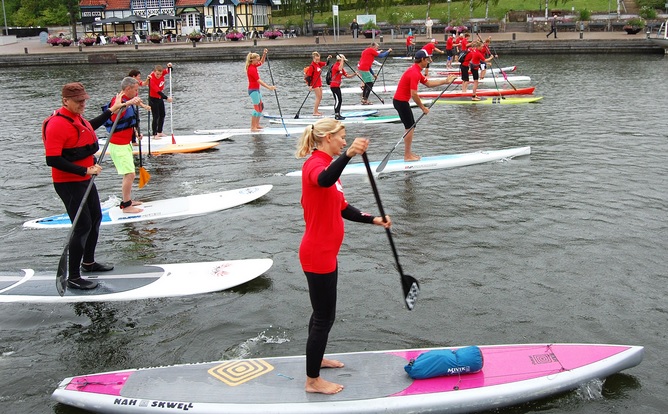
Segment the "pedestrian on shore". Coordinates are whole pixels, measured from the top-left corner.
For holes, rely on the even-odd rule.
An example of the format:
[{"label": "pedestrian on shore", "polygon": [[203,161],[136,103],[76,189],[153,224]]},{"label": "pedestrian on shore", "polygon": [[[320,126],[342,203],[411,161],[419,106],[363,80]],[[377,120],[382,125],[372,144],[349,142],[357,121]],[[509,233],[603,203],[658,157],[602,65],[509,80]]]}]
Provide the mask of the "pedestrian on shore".
[{"label": "pedestrian on shore", "polygon": [[412,33],[412,31],[409,31],[406,40],[406,56],[410,56],[414,55],[415,51],[414,52],[415,46],[415,38]]},{"label": "pedestrian on shore", "polygon": [[352,38],[355,39],[358,37],[359,31],[359,25],[356,19],[353,19],[353,20],[350,26]]},{"label": "pedestrian on shore", "polygon": [[554,14],[550,24],[551,24],[551,28],[550,32],[547,33],[546,38],[549,38],[550,34],[554,34],[554,37],[556,40],[557,36],[557,25],[558,15],[556,14]]},{"label": "pedestrian on shore", "polygon": [[165,87],[165,75],[169,74],[171,77],[172,64],[168,63],[166,69],[161,65],[156,65],[154,69],[147,79],[149,87],[149,105],[150,105],[153,117],[152,122],[152,130],[154,135],[154,139],[159,139],[165,136],[163,132],[163,128],[166,115],[164,102],[165,100],[169,103],[173,103],[173,98],[167,95],[163,92]]},{"label": "pedestrian on shore", "polygon": [[260,66],[265,62],[268,50],[264,49],[262,56],[253,52],[248,53],[246,58],[245,65],[248,81],[248,93],[251,99],[254,108],[251,117],[251,132],[257,132],[263,129],[260,125],[260,121],[264,107],[264,106],[260,89],[260,85],[271,91],[276,89],[276,85],[269,85],[260,79],[258,68]]},{"label": "pedestrian on shore", "polygon": [[340,54],[336,56],[336,61],[331,69],[331,76],[330,89],[334,98],[334,102],[335,120],[343,120],[346,118],[341,115],[342,97],[341,88],[340,88],[343,77],[350,78],[356,76],[358,73],[349,74],[345,71],[344,64],[347,60],[344,54]]},{"label": "pedestrian on shore", "polygon": [[315,100],[313,112],[313,116],[322,116],[323,114],[319,112],[319,108],[322,98],[322,80],[321,75],[322,71],[322,67],[329,65],[329,61],[332,56],[328,55],[326,62],[322,62],[320,54],[315,50],[312,54],[312,61],[307,72],[307,78],[310,78],[309,85],[309,89],[313,91],[315,96]]},{"label": "pedestrian on shore", "polygon": [[302,158],[310,155],[303,165],[302,174],[302,193],[301,202],[304,212],[305,230],[299,249],[299,259],[308,284],[310,302],[313,310],[308,327],[308,337],[306,345],[306,374],[305,391],[312,393],[335,394],[343,390],[343,385],[327,381],[320,376],[320,368],[340,368],[344,366],[342,362],[324,357],[330,331],[335,321],[336,313],[338,271],[337,257],[344,238],[344,226],[343,219],[363,223],[367,223],[390,228],[391,222],[389,215],[384,218],[364,213],[352,206],[346,201],[340,180],[340,174],[353,156],[363,154],[367,149],[369,140],[365,138],[356,138],[344,152],[346,131],[344,125],[339,121],[329,118],[324,118],[307,127],[299,140],[296,156]]},{"label": "pedestrian on shore", "polygon": [[373,85],[375,81],[375,75],[372,74],[371,69],[373,63],[376,58],[385,58],[392,50],[391,48],[386,51],[379,51],[379,44],[373,41],[362,53],[357,67],[363,81],[364,85],[361,104],[366,105],[371,105],[371,103],[368,99],[371,93]]},{"label": "pedestrian on shore", "polygon": [[433,22],[431,18],[432,17],[427,17],[425,24],[426,32],[426,36],[427,38],[431,38],[432,36],[432,32]]},{"label": "pedestrian on shore", "polygon": [[[132,201],[132,185],[136,176],[135,169],[132,142],[133,138],[141,140],[136,133],[138,107],[134,105],[126,105],[125,109],[118,114],[112,115],[106,125],[109,133],[113,124],[117,117],[120,117],[114,132],[109,138],[109,151],[110,155],[118,174],[123,176],[122,181],[122,200],[119,206],[125,214],[135,213],[140,213],[144,209],[136,206],[143,204],[139,201]],[[137,79],[130,77],[125,77],[121,82],[121,92],[122,90],[121,102],[126,103],[132,99],[136,98],[138,94],[139,86]],[[117,98],[113,97],[109,106],[113,106]]]},{"label": "pedestrian on shore", "polygon": [[431,59],[424,50],[419,50],[415,55],[414,59],[415,63],[404,72],[399,81],[393,100],[393,105],[397,112],[406,130],[404,138],[405,149],[404,150],[404,161],[418,161],[420,156],[412,152],[412,145],[415,121],[409,101],[412,99],[423,112],[426,116],[430,111],[423,103],[418,94],[418,85],[422,84],[430,88],[447,84],[450,84],[457,78],[453,75],[449,75],[447,79],[429,80],[422,74],[422,70],[426,68]]},{"label": "pedestrian on shore", "polygon": [[[98,139],[94,131],[110,118],[113,112],[121,108],[120,94],[116,103],[97,117],[89,121],[82,118],[89,98],[82,83],[66,83],[61,90],[62,106],[42,123],[42,137],[45,148],[46,164],[51,167],[53,185],[56,192],[63,202],[70,219],[73,223],[93,175],[99,175],[103,168],[96,163],[95,153],[99,150]],[[67,286],[72,289],[92,289],[98,286],[98,282],[81,278],[81,272],[102,271],[112,271],[114,266],[96,262],[95,255],[102,215],[99,197],[95,184],[93,183],[78,220],[74,228],[68,245],[69,253]]]}]

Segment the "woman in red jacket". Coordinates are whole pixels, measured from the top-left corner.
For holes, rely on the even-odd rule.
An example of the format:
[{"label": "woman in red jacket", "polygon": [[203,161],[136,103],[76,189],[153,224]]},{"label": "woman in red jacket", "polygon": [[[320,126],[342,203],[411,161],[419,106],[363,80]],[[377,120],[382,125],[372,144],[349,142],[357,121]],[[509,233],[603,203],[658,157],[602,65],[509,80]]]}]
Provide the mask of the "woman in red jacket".
[{"label": "woman in red jacket", "polygon": [[[340,392],[344,386],[326,380],[320,377],[320,368],[343,368],[343,362],[324,358],[329,333],[335,320],[338,272],[337,257],[344,235],[343,218],[353,221],[378,225],[387,228],[391,227],[391,221],[387,215],[385,223],[382,217],[375,217],[362,212],[348,204],[345,198],[339,177],[351,158],[365,152],[368,146],[368,138],[356,138],[346,150],[345,127],[341,122],[330,118],[324,118],[307,127],[300,139],[296,156],[302,158],[310,154],[302,169],[302,193],[301,202],[304,211],[305,231],[299,250],[300,263],[307,279],[310,299],[313,310],[309,323],[306,350],[306,392],[332,394]],[[333,162],[334,155],[339,157]]]},{"label": "woman in red jacket", "polygon": [[347,60],[344,55],[340,54],[336,56],[336,61],[331,69],[331,75],[330,89],[334,97],[334,102],[335,120],[343,120],[346,118],[341,116],[340,111],[342,103],[341,83],[343,77],[349,78],[355,76],[357,73],[349,74],[345,71],[344,64]]},{"label": "woman in red jacket", "polygon": [[312,61],[310,65],[308,75],[310,78],[309,85],[309,89],[313,91],[315,96],[315,100],[313,114],[315,116],[322,116],[323,114],[319,112],[319,106],[322,99],[322,82],[321,75],[322,67],[328,65],[331,55],[327,56],[327,62],[321,62],[320,55],[316,50],[312,54]]}]

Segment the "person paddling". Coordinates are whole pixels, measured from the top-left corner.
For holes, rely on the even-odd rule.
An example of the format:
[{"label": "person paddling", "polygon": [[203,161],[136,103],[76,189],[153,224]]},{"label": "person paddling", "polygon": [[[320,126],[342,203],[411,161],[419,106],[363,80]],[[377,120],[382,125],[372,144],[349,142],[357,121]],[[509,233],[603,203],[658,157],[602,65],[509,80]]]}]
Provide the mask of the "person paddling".
[{"label": "person paddling", "polygon": [[253,111],[251,117],[251,132],[257,132],[263,129],[260,125],[260,121],[264,107],[260,86],[262,86],[270,90],[276,90],[276,85],[269,85],[260,79],[258,68],[260,66],[265,62],[268,50],[264,49],[262,56],[253,52],[247,53],[245,64],[248,82],[248,93],[251,99],[253,106]]},{"label": "person paddling", "polygon": [[[308,337],[306,347],[306,376],[305,391],[312,393],[335,394],[343,390],[343,385],[327,381],[320,376],[320,368],[341,368],[345,365],[341,361],[324,358],[329,333],[335,321],[337,292],[338,269],[337,258],[344,236],[344,228],[343,219],[363,223],[367,223],[390,228],[391,222],[389,215],[384,218],[364,213],[350,205],[345,199],[339,177],[351,158],[366,151],[369,141],[365,138],[356,138],[346,150],[346,127],[339,121],[329,118],[324,118],[306,127],[298,143],[296,157],[301,158],[311,155],[305,162],[302,171],[302,193],[301,202],[304,212],[305,230],[299,249],[299,259],[308,283],[309,295],[313,310],[308,327]],[[335,156],[339,157],[333,162]]]}]

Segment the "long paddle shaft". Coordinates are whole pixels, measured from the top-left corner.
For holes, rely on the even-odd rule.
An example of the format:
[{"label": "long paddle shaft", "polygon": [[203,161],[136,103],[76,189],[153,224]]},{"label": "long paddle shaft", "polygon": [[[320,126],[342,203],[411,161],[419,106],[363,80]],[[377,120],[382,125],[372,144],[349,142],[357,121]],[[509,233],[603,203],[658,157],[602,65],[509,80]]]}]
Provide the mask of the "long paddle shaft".
[{"label": "long paddle shaft", "polygon": [[[148,111],[147,124],[147,130],[149,134],[148,139],[148,155],[150,158],[151,154],[151,138],[154,132],[151,128],[152,127],[151,122],[151,116],[153,107],[150,107],[152,108]],[[147,80],[148,82],[148,99],[149,105],[151,104],[150,87],[151,79],[150,75]]]},{"label": "long paddle shaft", "polygon": [[[384,58],[379,69],[378,74],[380,75],[384,66],[385,62],[387,59],[389,55],[389,52]],[[385,85],[384,72],[383,73],[383,83],[384,91],[386,91]],[[376,83],[378,76],[376,76],[372,85],[372,89],[373,89],[373,85]]]},{"label": "long paddle shaft", "polygon": [[[173,98],[172,98],[172,102],[170,102],[170,125],[172,144],[176,144],[176,143],[173,130]],[[169,96],[172,97],[172,68],[170,66],[169,71]]]},{"label": "long paddle shaft", "polygon": [[[495,87],[501,98],[502,99],[506,99],[506,98],[501,92],[499,88],[497,83],[495,73],[494,75],[493,66],[492,69],[490,72],[495,85]],[[484,43],[479,33],[476,33],[479,40]],[[492,54],[492,60],[493,58],[494,54],[493,56]],[[491,54],[491,49],[490,52]]]},{"label": "long paddle shaft", "polygon": [[[346,64],[355,74],[365,85],[366,88],[366,83],[365,83],[363,78],[357,72],[346,60],[345,62]],[[371,90],[371,92],[382,102],[380,103],[384,104],[384,100],[373,91],[373,87]],[[335,53],[338,55],[339,55],[339,53]]]},{"label": "long paddle shaft", "polygon": [[[414,277],[404,274],[400,264],[398,254],[393,239],[390,228],[385,228],[400,276],[404,297],[404,301],[408,310],[413,310],[420,290],[418,281]],[[362,156],[372,188],[374,195],[380,211],[381,216],[384,222],[388,222],[386,216],[368,159],[367,154],[363,152]]]},{"label": "long paddle shaft", "polygon": [[[504,79],[514,90],[518,89],[509,81],[507,76],[505,72],[500,65],[500,63],[498,60],[498,58],[494,57],[492,62],[496,63],[496,64]],[[494,49],[493,52],[494,56],[498,56],[497,52],[496,52],[495,48],[491,47]]]},{"label": "long paddle shaft", "polygon": [[142,137],[140,124],[139,119],[139,105],[135,106],[136,110],[137,128],[137,140],[139,155],[139,182],[138,184],[139,188],[143,188],[147,184],[150,179],[150,175],[143,166],[142,147],[142,143],[140,137]]},{"label": "long paddle shaft", "polygon": [[[279,99],[278,96],[276,88],[274,91],[277,103],[282,124],[286,132],[286,136],[289,136],[289,131],[288,133],[287,127],[283,118],[282,112]],[[268,57],[266,60],[268,67],[272,84],[272,86],[275,86],[273,75],[271,69],[270,63]]]},{"label": "long paddle shaft", "polygon": [[[418,122],[426,115],[424,111],[408,130],[404,133],[400,139],[388,153],[377,167],[376,172],[378,173],[382,172],[385,168],[387,164],[392,153],[411,131],[414,130]],[[429,110],[433,106],[450,87],[454,82],[452,82],[442,91],[440,93],[437,98],[432,101],[428,108]]]},{"label": "long paddle shaft", "polygon": [[[68,266],[68,253],[71,240],[74,231],[93,186],[96,176],[92,175],[90,180],[74,218],[70,229],[67,236],[67,241],[64,247],[58,266],[56,281],[56,287],[59,294],[62,297],[66,291]],[[101,163],[105,155],[111,139],[111,137],[115,131],[117,124],[121,117],[119,114],[115,120],[110,131],[108,138],[104,145],[100,156],[97,162],[97,165]]]},{"label": "long paddle shaft", "polygon": [[311,90],[310,86],[307,94],[302,103],[295,116],[294,115],[294,119],[299,119],[300,112],[304,105],[310,94],[312,89]]}]

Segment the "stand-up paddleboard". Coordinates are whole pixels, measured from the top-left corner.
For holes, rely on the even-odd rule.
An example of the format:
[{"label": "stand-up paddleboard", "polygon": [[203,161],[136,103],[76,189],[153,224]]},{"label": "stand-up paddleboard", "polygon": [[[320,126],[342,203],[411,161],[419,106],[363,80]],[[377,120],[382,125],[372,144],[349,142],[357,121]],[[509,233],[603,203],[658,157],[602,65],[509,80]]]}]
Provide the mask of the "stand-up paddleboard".
[{"label": "stand-up paddleboard", "polygon": [[534,96],[530,97],[501,97],[497,96],[495,97],[484,97],[477,101],[469,99],[449,99],[439,100],[435,103],[440,104],[456,104],[465,105],[469,104],[473,105],[480,104],[495,104],[505,105],[518,104],[523,104],[534,103],[539,101],[543,98]]},{"label": "stand-up paddleboard", "polygon": [[[508,73],[516,71],[517,66],[508,66],[510,67],[494,68],[489,68],[486,70],[486,74],[497,74],[502,76],[502,72],[504,73]],[[448,68],[438,68],[436,72],[437,75],[449,76],[447,75],[451,74],[457,74],[462,72],[459,68],[446,69]]]},{"label": "stand-up paddleboard", "polygon": [[214,292],[231,288],[247,282],[266,272],[274,264],[271,259],[239,260],[139,266],[116,266],[113,271],[96,273],[84,274],[85,278],[93,279],[99,282],[99,286],[91,290],[68,289],[62,298],[55,287],[56,276],[54,272],[37,273],[31,269],[24,269],[25,276],[10,276],[0,275],[0,303],[60,303],[85,302],[121,301],[182,296]]},{"label": "stand-up paddleboard", "polygon": [[[520,85],[526,85],[531,82],[531,78],[528,76],[507,76],[507,78],[500,77],[486,76],[485,78],[479,80],[479,85],[486,87],[512,88],[511,84],[516,87]],[[456,85],[462,83],[462,79],[458,77],[452,82]],[[445,77],[429,77],[430,80],[435,80],[446,79]],[[469,85],[471,85],[473,81],[471,78],[469,81]]]},{"label": "stand-up paddleboard", "polygon": [[[347,118],[341,121],[344,125],[359,124],[376,124],[387,123],[400,122],[400,118],[395,115],[393,116],[355,117],[351,118]],[[283,121],[279,119],[270,119],[270,122],[274,124],[284,122],[287,125],[310,125],[315,121],[311,119],[303,119],[283,119]]]},{"label": "stand-up paddleboard", "polygon": [[[469,153],[452,154],[428,157],[423,157],[417,161],[408,162],[401,160],[389,160],[382,172],[384,174],[389,172],[412,171],[453,168],[478,164],[482,163],[509,159],[520,156],[530,155],[531,151],[531,147],[527,146],[501,150],[481,151]],[[343,170],[342,175],[362,174],[367,175],[364,163],[350,163]],[[296,171],[285,174],[287,176],[301,176],[302,171]],[[380,162],[373,162],[369,164],[374,172],[380,163]]]},{"label": "stand-up paddleboard", "polygon": [[[152,140],[150,146],[150,153],[154,155],[185,153],[190,153],[203,151],[211,149],[219,145],[219,141],[212,142],[208,141],[204,142],[200,142],[180,143],[172,144],[171,137],[165,137],[160,142]],[[148,142],[142,142],[141,147],[143,154],[149,154],[149,149]],[[101,149],[95,154],[99,157],[106,140],[100,138],[99,142]],[[139,145],[131,147],[133,148],[133,154],[139,154]],[[109,153],[109,148],[107,151],[107,156]]]},{"label": "stand-up paddleboard", "polygon": [[592,380],[605,378],[620,371],[637,366],[643,360],[644,348],[640,346],[589,344],[530,344],[479,346],[484,362],[482,370],[476,373],[463,373],[426,379],[410,379],[403,367],[428,349],[359,352],[327,355],[346,364],[343,368],[322,369],[321,374],[324,379],[343,385],[345,389],[334,395],[305,393],[305,356],[219,361],[215,362],[118,371],[65,378],[51,395],[57,402],[100,413],[159,413],[170,412],[243,414],[254,413],[291,414],[316,413],[340,414],[389,413],[468,413],[518,404],[572,390]]},{"label": "stand-up paddleboard", "polygon": [[[146,201],[140,206],[144,210],[139,213],[125,213],[120,209],[118,200],[112,200],[102,203],[102,225],[118,224],[204,214],[227,209],[250,202],[266,194],[272,189],[272,185],[263,185],[226,191],[161,200],[151,201]],[[67,213],[24,222],[23,226],[27,228],[41,229],[64,228],[72,227]]]},{"label": "stand-up paddleboard", "polygon": [[[507,89],[477,89],[476,93],[479,96],[499,96],[522,95],[530,95],[534,93],[536,87],[525,87],[527,88]],[[447,90],[441,94],[441,91],[430,91],[418,92],[419,97],[436,98],[440,95],[442,99],[466,97],[472,97],[472,90],[468,89],[465,93],[459,89],[454,89],[452,90]]]},{"label": "stand-up paddleboard", "polygon": [[[268,127],[258,131],[252,131],[248,128],[211,129],[209,130],[203,129],[194,131],[195,134],[207,135],[208,134],[216,134],[228,137],[246,135],[286,135],[286,128],[278,127]],[[287,128],[287,134],[300,134],[303,132],[303,128],[294,128]]]},{"label": "stand-up paddleboard", "polygon": [[[353,111],[343,112],[340,115],[346,118],[353,117],[366,117],[376,115],[378,112],[378,110],[361,110],[357,111]],[[309,119],[315,121],[322,118],[327,116],[315,116],[306,114],[296,119]],[[271,119],[280,119],[281,117],[280,115],[272,114],[263,114],[263,117]],[[288,116],[283,119],[295,119],[294,116]],[[335,115],[332,112],[331,116]]]},{"label": "stand-up paddleboard", "polygon": [[[373,88],[373,92],[378,94],[381,93],[386,93],[395,92],[397,88],[397,84],[391,85],[387,85],[385,86],[379,83],[375,83]],[[346,88],[341,88],[341,92],[345,94],[356,93],[362,94],[363,90],[361,87],[344,87]]]},{"label": "stand-up paddleboard", "polygon": [[[353,111],[369,109],[372,110],[394,110],[394,105],[390,102],[383,103],[377,102],[379,103],[372,103],[367,105],[361,104],[342,105],[341,110],[344,111]],[[319,109],[326,111],[333,111],[335,107],[331,106],[323,106]],[[422,103],[428,106],[431,102],[431,100],[423,100]],[[411,100],[410,105],[411,107],[415,107],[418,105]]]}]

